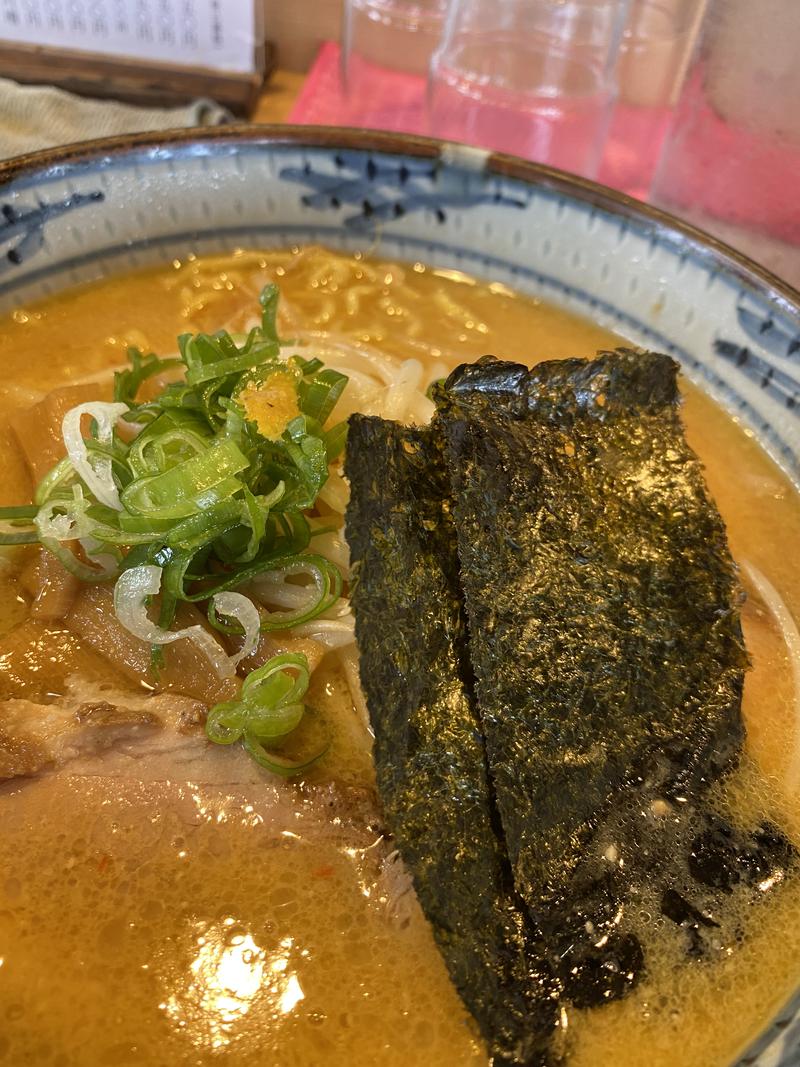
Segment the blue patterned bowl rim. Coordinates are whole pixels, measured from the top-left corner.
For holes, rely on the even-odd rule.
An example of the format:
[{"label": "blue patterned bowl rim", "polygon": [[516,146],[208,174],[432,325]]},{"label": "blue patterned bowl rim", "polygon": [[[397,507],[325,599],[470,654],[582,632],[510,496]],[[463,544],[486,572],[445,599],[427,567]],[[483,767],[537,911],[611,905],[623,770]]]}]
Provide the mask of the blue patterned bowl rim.
[{"label": "blue patterned bowl rim", "polygon": [[502,153],[485,153],[462,146],[423,136],[357,128],[237,123],[210,128],[181,128],[83,141],[0,160],[0,190],[13,182],[18,189],[28,181],[34,184],[81,169],[81,164],[90,168],[119,155],[140,151],[157,158],[162,150],[183,146],[200,156],[210,149],[243,144],[366,151],[469,164],[472,151],[485,173],[530,183],[651,228],[654,234],[705,263],[716,263],[740,283],[785,312],[800,314],[800,292],[758,263],[703,230],[663,210],[601,184],[549,166]]}]

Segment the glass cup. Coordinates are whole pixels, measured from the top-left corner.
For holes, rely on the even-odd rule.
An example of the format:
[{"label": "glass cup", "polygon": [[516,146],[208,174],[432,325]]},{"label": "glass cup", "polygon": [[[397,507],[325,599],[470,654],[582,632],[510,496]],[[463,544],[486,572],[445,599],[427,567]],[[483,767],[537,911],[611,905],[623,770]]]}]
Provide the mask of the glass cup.
[{"label": "glass cup", "polygon": [[795,285],[800,285],[800,112],[796,103],[800,97],[800,2],[793,0],[710,0],[699,40],[658,166],[651,195],[653,201],[686,217],[752,256]]},{"label": "glass cup", "polygon": [[429,126],[435,135],[508,152],[593,177],[597,172],[616,90],[614,75],[629,0],[451,0],[441,43],[432,58],[428,89]]},{"label": "glass cup", "polygon": [[348,121],[351,125],[422,133],[426,125],[425,109],[426,76],[431,57],[439,42],[448,0],[346,0],[342,31],[341,80]]},{"label": "glass cup", "polygon": [[707,0],[632,0],[622,41],[617,72],[618,94],[600,173],[603,182],[642,198],[646,197],[698,32]]}]

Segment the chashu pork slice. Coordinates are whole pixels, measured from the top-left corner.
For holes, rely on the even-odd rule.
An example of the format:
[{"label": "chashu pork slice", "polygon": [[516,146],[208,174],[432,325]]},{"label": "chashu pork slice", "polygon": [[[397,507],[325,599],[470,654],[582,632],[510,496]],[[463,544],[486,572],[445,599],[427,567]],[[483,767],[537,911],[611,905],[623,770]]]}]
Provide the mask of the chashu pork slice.
[{"label": "chashu pork slice", "polygon": [[76,761],[99,757],[113,749],[140,752],[163,748],[165,744],[196,747],[205,743],[202,727],[206,709],[198,700],[172,693],[151,694],[91,683],[74,676],[68,681],[66,693],[46,703],[17,697],[0,701],[0,780],[34,775],[46,770],[58,769]]}]

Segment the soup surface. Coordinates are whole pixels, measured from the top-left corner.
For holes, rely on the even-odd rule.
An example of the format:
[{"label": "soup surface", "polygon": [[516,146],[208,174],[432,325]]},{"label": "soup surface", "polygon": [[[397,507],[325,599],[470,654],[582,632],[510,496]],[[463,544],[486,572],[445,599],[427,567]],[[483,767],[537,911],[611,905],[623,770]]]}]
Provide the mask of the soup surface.
[{"label": "soup surface", "polygon": [[[342,662],[329,653],[314,674],[311,702],[332,730],[332,747],[302,782],[284,783],[261,771],[239,750],[126,746],[78,754],[59,770],[0,784],[0,1059],[11,1064],[277,1064],[482,1064],[487,1055],[451,984],[401,865],[381,834],[367,731]],[[103,389],[130,344],[167,355],[182,331],[245,328],[262,284],[273,279],[281,286],[280,335],[318,331],[373,345],[399,358],[417,357],[431,376],[486,352],[525,362],[590,354],[619,340],[600,328],[503,287],[420,265],[400,265],[311,248],[194,260],[102,282],[17,311],[0,322],[0,440],[4,469],[0,505],[29,500],[33,486],[8,425],[16,413],[40,400],[48,388],[96,377]],[[746,752],[721,801],[742,815],[771,817],[800,846],[797,696],[785,640],[786,614],[800,618],[800,497],[744,430],[696,390],[685,389],[688,438],[703,460],[749,594],[742,616],[753,665],[745,686]],[[726,959],[714,964],[675,958],[667,938],[657,964],[630,996],[601,1009],[563,1014],[560,1042],[571,1064],[721,1065],[729,1063],[800,982],[800,879],[791,878],[741,918],[742,940]],[[8,552],[1,578],[0,700],[54,701],[72,686],[126,685],[107,663],[61,626],[29,622],[29,598],[21,578],[29,548]]]}]

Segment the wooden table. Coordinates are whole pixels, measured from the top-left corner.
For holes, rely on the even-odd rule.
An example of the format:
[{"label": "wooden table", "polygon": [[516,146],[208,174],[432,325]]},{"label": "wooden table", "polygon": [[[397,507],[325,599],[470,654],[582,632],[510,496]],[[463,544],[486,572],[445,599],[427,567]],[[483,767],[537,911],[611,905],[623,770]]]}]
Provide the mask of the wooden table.
[{"label": "wooden table", "polygon": [[296,100],[306,76],[302,73],[278,69],[274,72],[262,93],[252,117],[252,122],[263,123],[278,123],[285,122]]}]

